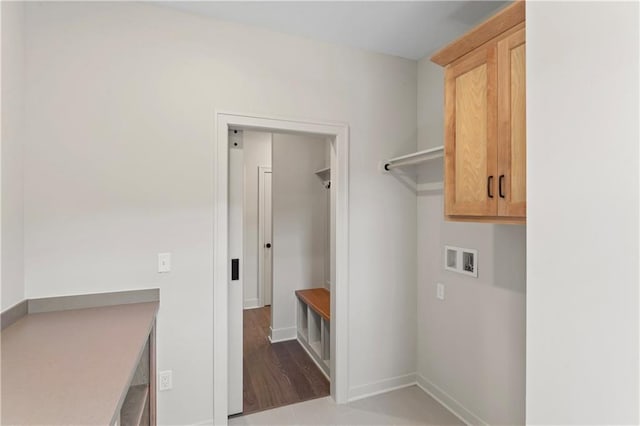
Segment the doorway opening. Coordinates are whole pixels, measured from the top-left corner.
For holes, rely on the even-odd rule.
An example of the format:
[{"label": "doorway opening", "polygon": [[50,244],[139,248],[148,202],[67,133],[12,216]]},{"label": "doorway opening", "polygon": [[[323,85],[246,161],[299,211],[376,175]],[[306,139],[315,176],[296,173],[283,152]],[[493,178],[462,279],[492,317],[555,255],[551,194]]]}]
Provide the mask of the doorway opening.
[{"label": "doorway opening", "polygon": [[[247,414],[330,395],[330,290],[333,273],[331,260],[333,235],[330,180],[331,163],[335,161],[334,138],[318,135],[269,132],[234,128],[229,130],[230,258],[238,264],[237,274],[231,276],[234,297],[241,290],[242,300],[242,402],[239,391],[229,395],[229,414]],[[236,378],[239,371],[231,370],[232,378]],[[237,362],[229,363],[239,370]],[[231,308],[237,305],[231,300]]]},{"label": "doorway opening", "polygon": [[[243,346],[248,346],[257,354],[273,349],[286,358],[287,362],[273,358],[273,350],[268,358],[282,365],[289,364],[299,367],[297,372],[286,372],[283,381],[294,387],[294,399],[289,403],[313,398],[330,389],[330,396],[339,403],[347,402],[347,350],[348,158],[348,129],[345,125],[316,123],[231,114],[217,113],[216,181],[216,200],[218,207],[215,220],[214,351],[214,422],[224,423],[228,415],[267,408],[262,403],[275,407],[286,401],[278,397],[279,384],[264,392],[261,402],[256,394],[246,408],[243,396],[252,392],[244,384],[252,381],[255,394],[255,383],[263,383],[261,378],[251,381],[253,376],[262,374],[254,359],[243,364]],[[262,134],[272,138],[273,163],[248,161],[248,141]],[[325,290],[327,311],[319,310],[315,298],[299,294],[310,289]],[[247,212],[255,233],[244,225]],[[322,374],[331,379],[330,387],[325,379],[322,386]],[[310,146],[317,151],[299,154]],[[256,191],[246,190],[247,181]],[[308,378],[303,374],[315,370]],[[272,227],[268,226],[270,212]]]}]

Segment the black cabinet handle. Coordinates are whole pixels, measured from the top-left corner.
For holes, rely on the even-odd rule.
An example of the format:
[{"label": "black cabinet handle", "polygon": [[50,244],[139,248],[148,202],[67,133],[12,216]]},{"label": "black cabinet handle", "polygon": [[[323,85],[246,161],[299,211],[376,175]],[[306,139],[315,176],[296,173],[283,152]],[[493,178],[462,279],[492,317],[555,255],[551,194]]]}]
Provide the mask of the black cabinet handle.
[{"label": "black cabinet handle", "polygon": [[505,196],[503,192],[503,184],[505,176],[506,175],[500,175],[499,180],[499,195],[501,198],[505,198]]},{"label": "black cabinet handle", "polygon": [[266,243],[265,246],[267,248],[271,248],[271,243]]},{"label": "black cabinet handle", "polygon": [[492,198],[494,197],[491,190],[492,188],[492,182],[494,177],[493,175],[489,175],[487,179],[487,192],[488,198]]}]

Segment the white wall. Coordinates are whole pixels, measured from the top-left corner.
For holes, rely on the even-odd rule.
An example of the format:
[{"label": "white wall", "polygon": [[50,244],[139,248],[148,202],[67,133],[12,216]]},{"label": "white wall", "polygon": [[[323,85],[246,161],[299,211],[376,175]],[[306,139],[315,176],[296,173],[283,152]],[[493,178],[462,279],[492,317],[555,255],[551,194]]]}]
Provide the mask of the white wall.
[{"label": "white wall", "polygon": [[639,166],[638,94],[640,22],[638,2],[527,2],[527,23],[528,255],[527,264],[527,424],[639,424],[638,296]]},{"label": "white wall", "polygon": [[25,298],[23,247],[23,147],[24,85],[24,5],[19,2],[2,2],[1,4],[2,25],[1,38],[2,42],[1,121],[1,237],[1,305],[0,310],[4,310]]},{"label": "white wall", "polygon": [[[159,423],[164,424],[194,423],[212,418],[213,215],[213,182],[214,110],[223,110],[348,123],[350,136],[349,385],[353,393],[369,384],[415,372],[416,196],[376,170],[379,160],[416,149],[416,62],[308,40],[241,25],[212,20],[142,3],[40,3],[26,4],[26,112],[29,123],[25,149],[25,271],[27,297],[35,297],[153,287],[161,288],[161,306],[158,319],[158,369],[173,369],[173,390],[159,393]],[[157,252],[173,252],[173,272],[160,275],[156,274]]]},{"label": "white wall", "polygon": [[324,159],[327,141],[325,136],[273,134],[272,153],[272,191],[273,245],[272,251],[273,269],[272,339],[296,338],[296,305],[295,290],[307,288],[323,287],[326,280],[326,260],[329,254],[326,238],[327,228],[328,198],[322,182],[314,172],[324,167],[325,163]]},{"label": "white wall", "polygon": [[258,166],[271,166],[271,133],[244,130],[243,135],[244,167],[244,248],[243,264],[244,308],[259,307],[258,276],[258,256],[260,251],[258,247],[258,220],[259,216],[258,189]]},{"label": "white wall", "polygon": [[[419,383],[426,388],[471,423],[508,424],[523,424],[525,399],[525,252],[526,230],[524,226],[445,222],[442,190],[418,193],[418,286],[417,305],[418,327],[417,370]],[[418,63],[418,150],[443,145],[443,125],[444,73],[442,68],[425,58]],[[443,270],[443,254],[445,245],[478,249],[478,279]],[[442,165],[430,163],[423,170],[420,182],[427,183],[442,180]],[[445,284],[445,301],[436,299],[436,282]]]}]

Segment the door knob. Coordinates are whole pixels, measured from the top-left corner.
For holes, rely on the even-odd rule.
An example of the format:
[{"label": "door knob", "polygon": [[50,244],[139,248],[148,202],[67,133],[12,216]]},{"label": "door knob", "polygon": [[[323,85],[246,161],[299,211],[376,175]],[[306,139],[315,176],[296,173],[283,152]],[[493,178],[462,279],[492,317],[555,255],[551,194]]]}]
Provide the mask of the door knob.
[{"label": "door knob", "polygon": [[267,248],[271,248],[271,243],[266,243],[265,246]]}]

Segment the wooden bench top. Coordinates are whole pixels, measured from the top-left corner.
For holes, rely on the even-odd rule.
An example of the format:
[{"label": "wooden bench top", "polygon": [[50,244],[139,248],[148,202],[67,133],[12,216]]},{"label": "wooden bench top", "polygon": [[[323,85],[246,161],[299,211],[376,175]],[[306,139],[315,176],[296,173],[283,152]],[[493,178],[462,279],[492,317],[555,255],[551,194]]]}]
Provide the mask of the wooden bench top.
[{"label": "wooden bench top", "polygon": [[330,292],[324,288],[314,288],[310,289],[300,290],[295,291],[296,296],[310,307],[314,311],[326,320],[330,322]]}]

